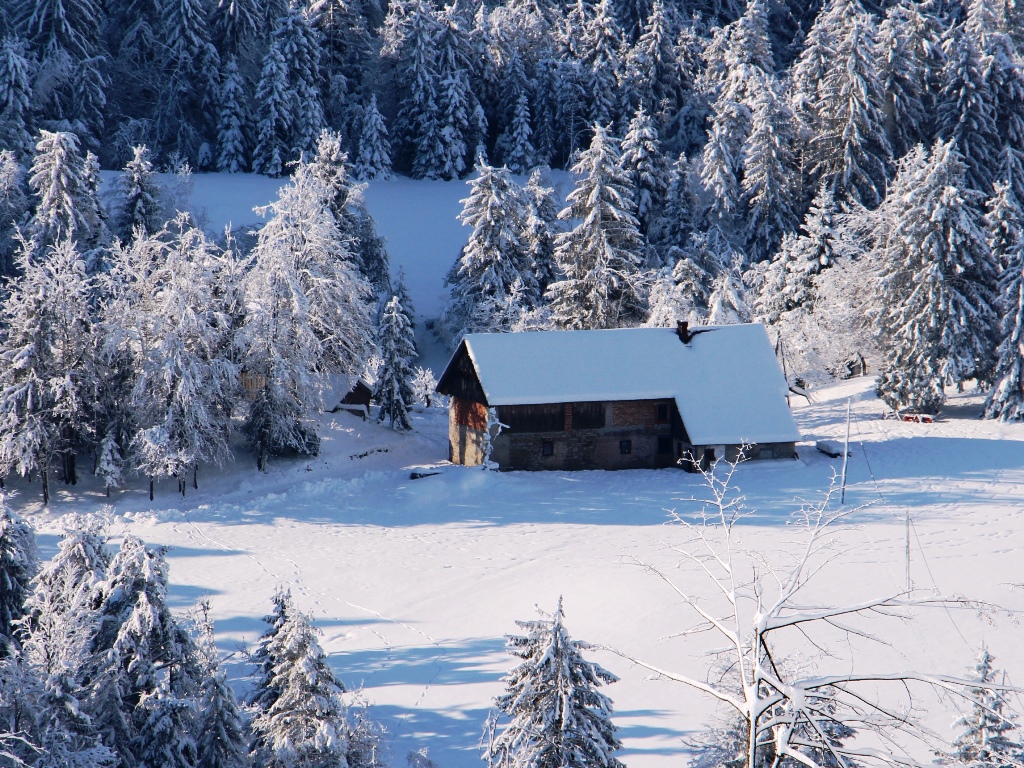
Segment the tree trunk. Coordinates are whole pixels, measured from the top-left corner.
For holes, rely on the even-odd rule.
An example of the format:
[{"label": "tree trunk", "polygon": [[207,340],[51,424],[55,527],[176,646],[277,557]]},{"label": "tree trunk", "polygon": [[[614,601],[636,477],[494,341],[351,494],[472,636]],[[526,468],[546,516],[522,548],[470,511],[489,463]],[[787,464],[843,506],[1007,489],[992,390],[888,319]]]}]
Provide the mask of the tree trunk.
[{"label": "tree trunk", "polygon": [[154,500],[154,479],[151,475],[149,483],[149,500],[152,501]]},{"label": "tree trunk", "polygon": [[44,505],[48,505],[50,499],[49,492],[48,473],[46,467],[40,467],[40,473],[42,486]]},{"label": "tree trunk", "polygon": [[197,477],[198,471],[198,465],[195,464],[193,474],[193,486],[195,490],[198,490],[198,481]]},{"label": "tree trunk", "polygon": [[110,496],[111,491],[111,487],[108,483],[108,485],[106,485],[106,497],[109,498]]}]

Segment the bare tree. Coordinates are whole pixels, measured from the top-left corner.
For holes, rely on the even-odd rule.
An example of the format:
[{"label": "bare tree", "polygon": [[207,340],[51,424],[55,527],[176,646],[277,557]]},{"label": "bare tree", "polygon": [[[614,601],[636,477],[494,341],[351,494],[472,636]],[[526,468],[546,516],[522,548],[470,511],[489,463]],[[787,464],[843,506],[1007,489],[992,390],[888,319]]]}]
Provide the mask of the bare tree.
[{"label": "bare tree", "polygon": [[[675,636],[683,639],[709,634],[719,647],[710,653],[715,662],[705,680],[658,667],[620,651],[609,649],[666,679],[679,682],[714,699],[737,713],[745,743],[744,766],[777,768],[781,762],[813,768],[850,768],[854,765],[918,766],[907,753],[904,733],[933,747],[937,739],[916,717],[916,700],[926,688],[984,706],[976,697],[978,683],[960,677],[907,670],[861,671],[852,651],[857,644],[893,645],[866,620],[908,620],[919,610],[931,608],[991,611],[995,607],[958,597],[942,597],[909,590],[839,606],[816,604],[805,597],[809,583],[844,553],[832,535],[847,513],[831,511],[832,488],[816,503],[803,506],[791,521],[802,530],[798,553],[789,564],[741,546],[736,525],[750,513],[732,481],[737,465],[721,463],[703,472],[709,496],[694,516],[671,512],[671,520],[686,532],[686,540],[669,548],[710,584],[710,596],[691,591],[661,568],[633,557],[633,561],[663,581],[695,614],[696,622]],[[787,651],[817,656],[828,669],[808,669],[808,665],[787,663]],[[861,733],[851,746],[835,734]],[[1012,687],[990,684],[995,690],[1018,690]]]}]

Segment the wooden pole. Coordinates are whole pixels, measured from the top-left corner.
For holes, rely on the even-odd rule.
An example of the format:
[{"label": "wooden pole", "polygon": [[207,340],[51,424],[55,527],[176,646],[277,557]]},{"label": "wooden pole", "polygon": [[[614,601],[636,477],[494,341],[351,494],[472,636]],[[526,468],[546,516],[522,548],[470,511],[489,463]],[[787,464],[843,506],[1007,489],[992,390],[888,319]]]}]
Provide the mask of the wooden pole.
[{"label": "wooden pole", "polygon": [[845,489],[846,485],[849,450],[851,411],[851,401],[849,398],[847,403],[846,426],[846,430],[843,454],[843,460],[841,478],[841,504],[845,504]]}]

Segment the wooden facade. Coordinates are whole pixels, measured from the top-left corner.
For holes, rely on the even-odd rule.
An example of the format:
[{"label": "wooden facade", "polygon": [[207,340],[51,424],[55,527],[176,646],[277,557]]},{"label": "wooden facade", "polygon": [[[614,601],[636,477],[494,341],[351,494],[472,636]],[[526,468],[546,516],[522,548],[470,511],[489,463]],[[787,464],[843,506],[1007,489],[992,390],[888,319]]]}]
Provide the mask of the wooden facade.
[{"label": "wooden facade", "polygon": [[[627,400],[501,405],[494,408],[501,428],[492,427],[491,459],[503,470],[604,470],[679,467],[692,470],[717,458],[736,459],[741,446],[729,445],[692,445],[674,398]],[[463,343],[437,385],[438,392],[450,396],[449,422],[450,460],[458,464],[479,465],[485,460],[489,405],[471,357]],[[746,447],[745,458],[781,458],[795,455],[793,442]]]}]

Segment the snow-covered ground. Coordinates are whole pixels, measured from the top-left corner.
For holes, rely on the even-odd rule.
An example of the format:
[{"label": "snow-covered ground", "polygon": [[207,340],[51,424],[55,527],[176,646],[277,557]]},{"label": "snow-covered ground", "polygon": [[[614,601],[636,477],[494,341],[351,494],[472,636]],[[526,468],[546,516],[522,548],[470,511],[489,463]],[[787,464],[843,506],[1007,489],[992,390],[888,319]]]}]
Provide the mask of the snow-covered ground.
[{"label": "snow-covered ground", "polygon": [[[375,716],[387,724],[391,764],[402,766],[406,752],[426,747],[441,768],[479,766],[479,741],[491,698],[502,691],[500,676],[514,665],[502,646],[516,619],[533,619],[535,605],[550,611],[563,595],[569,630],[578,637],[673,670],[703,678],[708,664],[703,640],[671,638],[693,622],[677,596],[635,561],[655,564],[695,594],[711,596],[711,587],[669,548],[686,542],[680,526],[667,524],[667,509],[691,514],[703,492],[699,478],[679,471],[500,473],[446,465],[446,415],[437,411],[415,415],[415,433],[403,435],[345,413],[324,416],[323,455],[313,460],[275,462],[262,476],[242,448],[234,465],[200,471],[199,488],[182,498],[165,482],[150,503],[142,479],[107,499],[90,477],[74,488],[59,488],[49,510],[40,509],[38,486],[14,483],[13,505],[41,528],[44,551],[53,551],[64,514],[107,513],[113,537],[131,531],[153,544],[169,544],[173,603],[180,610],[209,595],[223,653],[232,654],[259,634],[275,588],[291,588],[299,606],[314,615],[337,674],[351,687],[363,685]],[[1024,610],[1024,566],[1024,426],[980,422],[978,396],[955,396],[940,422],[929,425],[884,421],[869,378],[820,389],[811,404],[793,403],[804,439],[798,460],[744,464],[735,475],[752,513],[738,529],[743,544],[771,559],[792,557],[800,537],[791,521],[800,499],[818,499],[841,464],[814,450],[815,439],[842,439],[848,399],[854,415],[847,501],[851,525],[836,535],[843,554],[814,579],[817,598],[845,603],[900,590],[905,585],[908,530],[911,578],[917,588],[964,594]],[[404,265],[421,318],[439,311],[441,282],[467,235],[456,219],[466,184],[393,180],[369,185],[367,202],[389,244],[393,266]],[[935,609],[912,621],[875,621],[894,647],[855,649],[860,667],[961,672],[986,642],[1014,682],[1023,683],[1024,644],[1013,621]],[[629,768],[649,768],[683,761],[684,738],[714,716],[712,703],[678,684],[658,679],[609,651],[593,651],[593,656],[622,679],[611,688]],[[191,202],[209,229],[259,223],[250,208],[271,201],[282,181],[244,175],[196,175]],[[851,655],[845,644],[832,645],[839,662],[795,642],[796,664],[840,664]],[[948,736],[955,705],[926,698],[930,724]],[[446,354],[435,344],[425,360],[439,373]],[[411,471],[440,471],[413,481]],[[237,654],[234,675],[245,672]]]},{"label": "snow-covered ground", "polygon": [[[668,638],[692,623],[683,605],[659,580],[634,563],[634,557],[660,566],[697,594],[710,594],[708,585],[689,569],[674,570],[679,557],[667,548],[684,540],[680,527],[666,524],[666,510],[696,511],[691,498],[702,494],[699,478],[675,470],[565,473],[501,473],[445,465],[446,415],[438,411],[418,415],[414,434],[403,435],[345,413],[325,417],[323,456],[311,461],[276,461],[264,476],[242,452],[237,465],[200,476],[200,488],[181,499],[166,482],[150,504],[142,481],[110,498],[112,534],[131,531],[153,544],[169,544],[174,607],[185,609],[200,597],[210,596],[221,649],[228,654],[258,635],[274,589],[291,588],[299,606],[315,616],[336,672],[350,686],[364,685],[375,715],[388,726],[392,763],[401,764],[407,751],[424,747],[445,768],[477,766],[478,744],[490,699],[502,690],[499,677],[514,664],[503,648],[503,635],[564,596],[568,627],[576,636],[690,675],[703,676],[707,663],[702,642]],[[841,464],[813,450],[814,439],[843,437],[846,399],[852,399],[854,418],[847,498],[853,524],[838,535],[844,554],[814,580],[821,599],[848,602],[899,590],[905,581],[905,513],[910,512],[911,576],[916,587],[952,591],[1022,609],[1020,557],[1024,535],[1024,427],[977,421],[977,397],[956,397],[944,420],[930,425],[883,421],[868,378],[820,390],[813,405],[794,405],[804,438],[799,460],[742,464],[736,475],[752,513],[740,528],[743,544],[776,559],[792,554],[798,535],[790,523],[797,499],[815,499]],[[615,700],[628,766],[646,768],[682,759],[684,737],[709,719],[712,704],[676,683],[654,680],[642,669],[604,650],[593,656],[622,678],[607,691]],[[992,623],[968,612],[933,611],[912,622],[877,624],[894,641],[894,649],[860,651],[858,665],[960,672],[984,641],[1013,677],[1024,658],[1019,629],[1003,617]],[[35,487],[20,487],[13,503],[44,531],[44,545],[53,548],[63,514],[102,510],[108,499],[88,481],[73,489],[62,489],[48,512],[40,510]],[[932,725],[947,729],[955,709],[930,701]],[[432,467],[442,473],[413,481],[409,472]],[[826,662],[803,648],[801,663]]]}]

